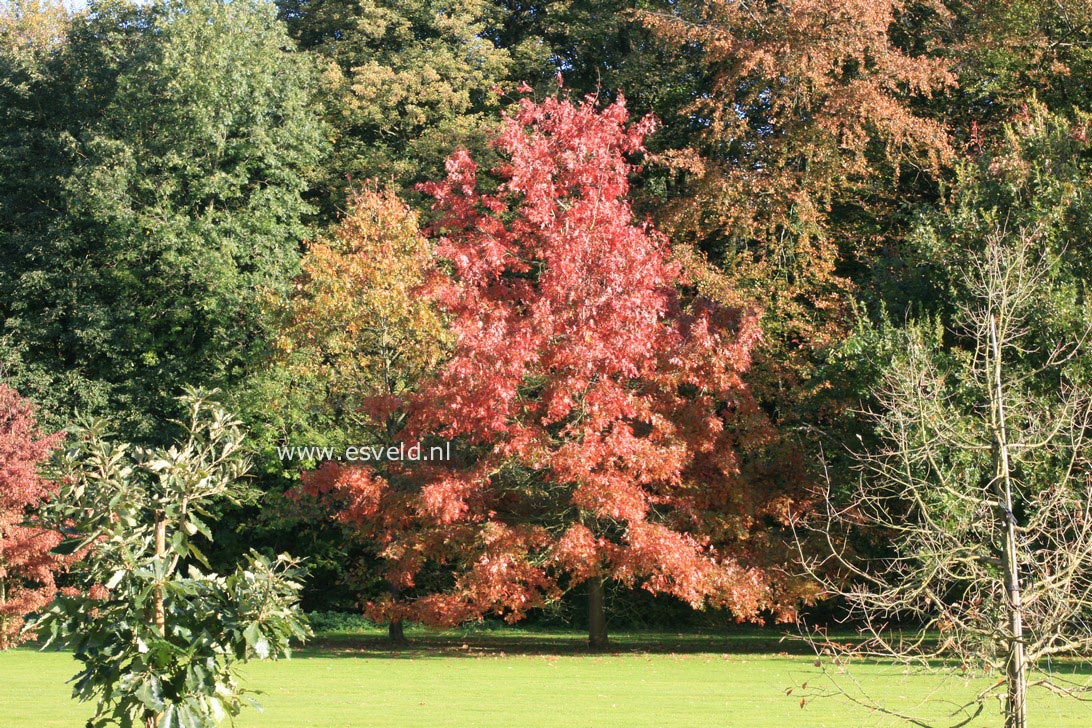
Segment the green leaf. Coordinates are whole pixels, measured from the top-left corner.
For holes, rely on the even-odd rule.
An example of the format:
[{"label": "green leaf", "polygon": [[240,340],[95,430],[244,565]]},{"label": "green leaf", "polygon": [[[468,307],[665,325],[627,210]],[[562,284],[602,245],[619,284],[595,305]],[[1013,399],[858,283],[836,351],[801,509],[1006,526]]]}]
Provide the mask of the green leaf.
[{"label": "green leaf", "polygon": [[262,639],[262,637],[259,624],[256,622],[252,622],[244,628],[243,635],[247,646],[253,649],[258,641]]},{"label": "green leaf", "polygon": [[149,676],[141,682],[138,688],[135,692],[136,696],[147,709],[159,712],[163,710],[164,706],[159,679],[153,676]]},{"label": "green leaf", "polygon": [[127,573],[125,569],[120,569],[115,571],[109,580],[104,585],[106,589],[111,590],[115,589]]}]

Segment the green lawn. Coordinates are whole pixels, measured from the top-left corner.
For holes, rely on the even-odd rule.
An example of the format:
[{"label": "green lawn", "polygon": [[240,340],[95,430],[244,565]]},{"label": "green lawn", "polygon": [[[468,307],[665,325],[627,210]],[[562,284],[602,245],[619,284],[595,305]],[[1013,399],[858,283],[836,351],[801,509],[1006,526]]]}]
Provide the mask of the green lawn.
[{"label": "green lawn", "polygon": [[[248,686],[263,691],[264,715],[251,710],[237,723],[242,728],[473,726],[734,726],[764,728],[904,725],[896,720],[851,707],[839,699],[815,699],[800,708],[800,684],[810,681],[810,688],[828,684],[806,654],[788,654],[769,633],[750,631],[729,637],[677,637],[673,635],[616,635],[616,651],[605,655],[587,654],[579,637],[571,634],[500,631],[434,636],[411,632],[416,644],[410,649],[391,651],[372,636],[332,635],[285,662],[249,665],[242,671]],[[89,708],[70,700],[65,682],[76,666],[68,654],[20,649],[0,654],[0,726],[7,728],[79,727]],[[891,705],[941,717],[947,704],[984,686],[982,680],[945,680],[879,664],[855,667],[854,678],[872,694]],[[1092,707],[1038,693],[1033,701],[1032,726],[1092,726]],[[1000,726],[996,712],[989,712],[978,725]]]}]

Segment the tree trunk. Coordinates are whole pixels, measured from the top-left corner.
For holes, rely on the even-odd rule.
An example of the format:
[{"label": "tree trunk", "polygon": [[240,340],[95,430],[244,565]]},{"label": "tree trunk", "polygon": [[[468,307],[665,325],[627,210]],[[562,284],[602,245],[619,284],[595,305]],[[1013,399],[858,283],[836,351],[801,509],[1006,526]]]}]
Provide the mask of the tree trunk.
[{"label": "tree trunk", "polygon": [[1022,597],[1016,556],[1015,519],[1011,514],[1011,509],[1005,536],[1005,544],[1006,556],[1005,561],[1008,596],[1006,602],[1010,624],[1010,635],[1006,668],[1007,692],[1005,728],[1027,728],[1027,713],[1026,698],[1027,684],[1022,617]]},{"label": "tree trunk", "polygon": [[998,496],[1005,523],[1003,565],[1005,571],[1006,593],[1005,603],[1008,621],[1008,635],[1006,671],[1007,697],[1005,708],[1005,728],[1027,728],[1027,711],[1026,700],[1027,684],[1022,617],[1022,599],[1017,548],[1016,517],[1013,510],[1013,494],[1002,382],[1002,372],[997,317],[993,314],[990,319],[990,335],[994,361],[993,374],[994,423],[996,446]]},{"label": "tree trunk", "polygon": [[609,643],[607,629],[604,594],[604,584],[602,576],[592,576],[588,581],[588,613],[589,647],[593,649],[606,649]]},{"label": "tree trunk", "polygon": [[[391,643],[402,645],[408,643],[404,631],[404,624],[402,619],[396,619],[388,622],[388,639]],[[395,582],[388,580],[387,584],[389,593],[393,601],[397,602],[400,596],[401,591],[399,587]]]},{"label": "tree trunk", "polygon": [[9,620],[3,608],[7,605],[6,588],[6,578],[0,578],[0,652],[9,648],[7,633],[9,628]]},{"label": "tree trunk", "polygon": [[[164,514],[157,512],[155,524],[155,556],[162,562],[166,555],[166,523]],[[161,635],[165,635],[165,613],[164,592],[162,584],[156,586],[154,594],[154,625]]]},{"label": "tree trunk", "polygon": [[[165,636],[165,599],[163,585],[159,584],[155,588],[153,596],[153,624],[160,635]],[[155,550],[155,557],[162,562],[166,557],[166,523],[165,514],[157,511],[154,528]],[[159,715],[149,712],[144,717],[145,728],[156,728],[159,722]]]}]

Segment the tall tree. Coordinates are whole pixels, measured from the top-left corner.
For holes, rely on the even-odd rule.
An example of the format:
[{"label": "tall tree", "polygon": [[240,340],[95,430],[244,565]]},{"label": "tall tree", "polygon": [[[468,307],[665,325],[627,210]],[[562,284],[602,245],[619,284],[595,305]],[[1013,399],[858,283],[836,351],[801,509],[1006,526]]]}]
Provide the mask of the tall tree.
[{"label": "tall tree", "polygon": [[37,424],[33,406],[5,384],[0,384],[0,651],[29,638],[30,634],[22,632],[25,616],[49,604],[56,591],[55,572],[63,568],[69,560],[53,552],[63,539],[59,532],[42,524],[37,517],[37,509],[54,496],[58,486],[42,477],[39,470],[60,440],[60,434],[45,435]]},{"label": "tall tree", "polygon": [[284,290],[294,275],[308,207],[301,198],[325,144],[310,103],[314,70],[292,47],[270,4],[262,1],[186,0],[146,4],[106,1],[74,20],[63,43],[48,55],[40,74],[19,85],[19,105],[4,114],[5,153],[0,159],[4,195],[0,210],[3,349],[13,378],[34,388],[27,393],[62,412],[74,407],[117,416],[137,440],[154,439],[180,383],[234,384],[272,336],[260,304],[265,290]]},{"label": "tall tree", "polygon": [[[437,370],[450,339],[436,305],[418,292],[433,263],[432,245],[418,229],[417,216],[392,192],[370,185],[355,189],[349,197],[346,212],[333,234],[308,245],[297,287],[283,314],[285,320],[276,342],[277,364],[272,378],[287,377],[292,386],[277,389],[276,401],[266,404],[281,424],[276,436],[282,445],[320,442],[343,450],[346,446],[384,448],[395,444],[405,422],[405,404],[419,382]],[[373,568],[375,554],[382,555],[404,511],[405,491],[392,488],[384,505],[372,511],[345,510],[338,494],[323,484],[328,468],[319,475],[306,477],[306,492],[321,499],[347,525],[335,544],[342,575],[360,590],[386,570]],[[353,562],[345,556],[345,539],[365,533],[370,536],[365,545],[366,557]],[[397,642],[404,639],[400,619],[390,621],[390,637]],[[380,474],[395,483],[393,472],[379,464]],[[388,578],[388,587],[397,598],[398,583]]]},{"label": "tall tree", "polygon": [[[69,34],[69,15],[61,3],[14,0],[4,0],[0,5],[0,252],[4,257],[4,279],[17,262],[13,254],[26,230],[46,225],[52,214],[50,208],[39,203],[56,194],[56,179],[65,172],[58,140],[50,124],[66,115],[64,100],[42,91],[50,75],[49,65]],[[50,376],[23,359],[26,346],[9,338],[0,328],[0,360],[6,377],[17,389],[34,394],[50,391]],[[38,413],[49,425],[63,426],[64,419],[44,410]],[[4,308],[10,304],[12,291],[5,286]]]},{"label": "tall tree", "polygon": [[[648,225],[634,221],[628,200],[629,155],[639,152],[652,120],[629,125],[622,100],[598,110],[594,97],[580,103],[550,97],[541,103],[522,100],[517,114],[507,118],[495,142],[505,160],[484,180],[470,154],[461,150],[448,161],[448,178],[425,188],[436,198],[438,253],[446,262],[437,271],[432,293],[453,322],[455,342],[451,358],[415,400],[407,433],[409,439],[457,438],[459,456],[448,462],[430,462],[412,505],[413,526],[397,534],[388,551],[400,557],[402,583],[412,584],[424,558],[458,565],[453,587],[415,600],[415,618],[447,624],[498,612],[513,620],[569,587],[588,585],[592,645],[606,644],[602,583],[611,579],[700,604],[728,605],[740,619],[755,618],[765,609],[789,617],[799,594],[767,561],[777,548],[766,535],[790,509],[791,497],[773,484],[749,485],[740,479],[741,452],[761,445],[768,432],[742,378],[759,333],[753,312],[718,305],[701,293],[708,272],[673,261],[667,240]],[[345,469],[344,486],[372,505],[390,485],[371,470]]]}]

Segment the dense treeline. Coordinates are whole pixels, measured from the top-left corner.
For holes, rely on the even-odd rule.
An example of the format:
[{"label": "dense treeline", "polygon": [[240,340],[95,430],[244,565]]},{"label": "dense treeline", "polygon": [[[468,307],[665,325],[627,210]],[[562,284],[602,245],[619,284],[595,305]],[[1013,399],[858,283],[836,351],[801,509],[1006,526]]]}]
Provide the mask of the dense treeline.
[{"label": "dense treeline", "polygon": [[[959,277],[986,237],[1034,231],[1053,280],[1036,325],[1042,349],[1087,327],[1089,136],[1092,8],[1082,2],[682,2],[267,0],[104,0],[72,14],[46,0],[6,0],[0,11],[0,360],[5,382],[40,406],[39,420],[56,431],[78,412],[105,417],[134,444],[165,446],[183,385],[219,387],[253,434],[257,474],[249,503],[219,511],[213,563],[233,563],[249,546],[290,550],[309,559],[308,604],[350,608],[366,600],[387,620],[442,611],[447,621],[494,613],[516,618],[572,589],[600,590],[601,576],[576,566],[598,547],[619,583],[735,609],[736,617],[790,617],[816,590],[778,571],[789,552],[787,520],[810,506],[819,443],[875,436],[859,416],[907,325],[944,329],[964,301]],[[622,176],[594,177],[629,253],[667,254],[675,268],[608,294],[632,294],[677,329],[681,349],[703,315],[725,327],[692,360],[714,362],[731,349],[733,365],[704,379],[686,369],[687,356],[621,362],[598,380],[645,380],[647,403],[618,409],[610,423],[641,420],[633,441],[661,439],[642,456],[659,461],[694,451],[659,475],[699,490],[681,499],[646,495],[673,528],[640,545],[618,523],[531,518],[578,470],[548,470],[572,432],[557,391],[592,391],[576,372],[588,362],[555,361],[557,341],[526,346],[538,359],[492,389],[454,375],[487,359],[487,338],[473,339],[468,325],[515,301],[563,315],[543,282],[564,256],[546,261],[547,235],[506,251],[529,265],[498,266],[471,287],[483,230],[504,244],[537,225],[564,224],[587,191],[560,173],[548,213],[519,165],[560,165],[579,151]],[[407,495],[474,479],[466,473],[381,471],[385,519],[361,511],[362,475],[319,471],[299,490],[300,475],[321,463],[281,461],[277,445],[389,444],[431,433],[457,439],[457,468],[491,468],[493,490],[469,507],[514,530],[483,532],[449,519],[442,530],[406,515]],[[511,396],[522,404],[471,433],[448,418],[471,416],[456,395],[489,397]],[[460,567],[459,555],[500,556],[522,573],[511,592]],[[649,555],[660,548],[674,555],[728,553],[735,569],[683,584],[697,566]],[[609,328],[640,330],[631,320],[604,316],[586,330],[617,347]],[[727,430],[678,435],[704,406]],[[466,286],[433,301],[423,291],[442,271]],[[534,571],[536,559],[568,559],[564,579]],[[449,401],[449,414],[421,409],[419,390]],[[568,323],[550,319],[563,350],[578,350]],[[585,240],[569,249],[580,260],[597,260],[599,242]],[[634,465],[612,451],[614,476],[638,478]],[[512,423],[535,417],[545,424],[510,441]],[[958,360],[970,345],[943,335],[937,344]],[[731,462],[701,462],[706,442],[731,455]],[[1087,362],[1079,356],[1068,364],[1074,382],[1086,382]],[[700,490],[718,479],[722,502],[704,503]],[[835,481],[848,480],[836,448],[831,458]],[[604,119],[611,113],[618,137],[603,143]],[[552,99],[568,103],[546,112],[526,104]],[[557,119],[575,110],[586,115],[563,129]],[[615,267],[581,269],[609,279]],[[670,347],[650,332],[648,347]]]}]

